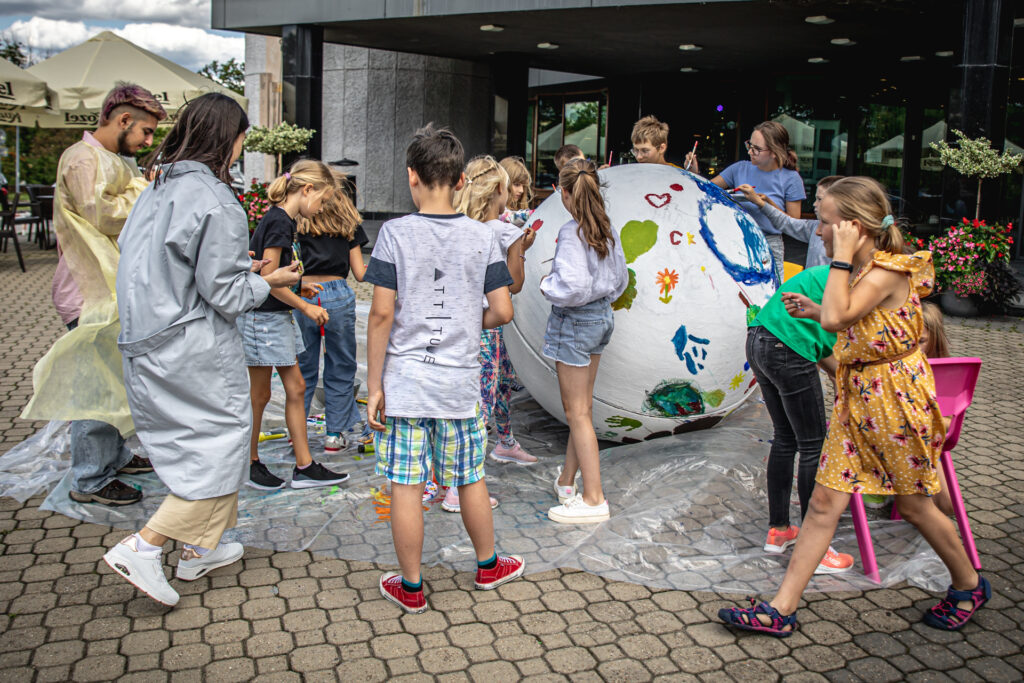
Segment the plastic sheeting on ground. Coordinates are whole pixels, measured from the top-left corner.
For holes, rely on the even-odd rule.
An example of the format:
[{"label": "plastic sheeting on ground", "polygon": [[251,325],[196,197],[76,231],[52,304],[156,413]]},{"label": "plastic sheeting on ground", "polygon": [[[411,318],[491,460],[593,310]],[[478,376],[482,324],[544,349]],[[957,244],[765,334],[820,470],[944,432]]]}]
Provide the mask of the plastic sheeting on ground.
[{"label": "plastic sheeting on ground", "polygon": [[[761,548],[767,531],[767,500],[764,483],[771,425],[762,403],[753,399],[713,429],[602,450],[602,479],[612,510],[612,520],[601,525],[565,526],[548,521],[545,511],[555,503],[552,485],[564,452],[567,430],[523,392],[514,398],[514,432],[525,448],[542,459],[536,466],[524,467],[487,463],[487,482],[500,505],[493,513],[499,550],[526,556],[528,573],[561,567],[575,567],[612,579],[676,589],[748,593],[772,591],[779,585],[790,555],[766,555]],[[226,539],[277,551],[310,550],[326,556],[396,564],[390,532],[388,498],[380,492],[384,480],[374,474],[375,455],[351,449],[329,457],[322,457],[322,426],[314,419],[308,431],[315,458],[353,476],[344,484],[329,488],[265,492],[243,487],[240,496],[239,523]],[[949,584],[948,572],[916,531],[906,523],[878,520],[870,522],[883,586],[905,581],[938,592]],[[67,470],[67,430],[63,423],[54,423],[0,458],[0,494],[23,499],[61,479]],[[138,529],[161,502],[166,490],[154,474],[123,477],[146,493],[142,503],[121,508],[76,504],[68,498],[67,480],[61,480],[42,506],[74,518],[125,529]],[[440,564],[467,571],[473,567],[473,553],[459,516],[441,510],[442,489],[425,507],[424,564]],[[849,573],[814,578],[809,590],[830,591],[870,589],[877,586],[863,575],[859,561]],[[293,457],[286,438],[261,443],[261,457],[277,475],[289,480]],[[849,515],[843,517],[833,546],[859,557]],[[268,429],[280,415],[281,396],[276,396],[263,427]],[[792,520],[799,520],[794,484]],[[365,322],[365,305],[358,318]]]}]

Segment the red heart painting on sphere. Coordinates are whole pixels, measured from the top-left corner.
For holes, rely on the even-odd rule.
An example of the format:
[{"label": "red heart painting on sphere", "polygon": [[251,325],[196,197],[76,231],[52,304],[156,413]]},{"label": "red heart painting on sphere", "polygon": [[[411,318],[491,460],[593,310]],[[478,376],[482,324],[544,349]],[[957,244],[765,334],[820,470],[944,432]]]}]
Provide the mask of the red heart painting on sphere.
[{"label": "red heart painting on sphere", "polygon": [[666,205],[671,201],[671,197],[669,193],[661,194],[652,194],[654,193],[645,195],[645,200],[655,208],[660,208]]}]

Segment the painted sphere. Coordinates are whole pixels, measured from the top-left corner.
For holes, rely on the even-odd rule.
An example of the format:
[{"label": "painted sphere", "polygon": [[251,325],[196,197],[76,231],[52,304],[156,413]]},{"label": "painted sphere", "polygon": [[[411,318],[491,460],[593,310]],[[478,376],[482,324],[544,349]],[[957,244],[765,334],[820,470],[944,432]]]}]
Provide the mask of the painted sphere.
[{"label": "painted sphere", "polygon": [[[747,324],[777,289],[771,252],[755,221],[721,189],[702,178],[667,165],[631,164],[601,170],[602,191],[611,224],[623,248],[629,270],[629,287],[613,305],[615,326],[611,341],[602,354],[594,392],[593,419],[599,438],[630,442],[711,426],[737,407],[754,391],[755,381],[744,354]],[[539,280],[550,271],[559,228],[571,218],[556,192],[540,205],[526,224],[537,232],[536,241],[526,255],[524,290],[514,296],[515,318],[505,329],[505,341],[519,378],[545,410],[564,422],[555,363],[541,354],[550,305],[540,292]]]}]

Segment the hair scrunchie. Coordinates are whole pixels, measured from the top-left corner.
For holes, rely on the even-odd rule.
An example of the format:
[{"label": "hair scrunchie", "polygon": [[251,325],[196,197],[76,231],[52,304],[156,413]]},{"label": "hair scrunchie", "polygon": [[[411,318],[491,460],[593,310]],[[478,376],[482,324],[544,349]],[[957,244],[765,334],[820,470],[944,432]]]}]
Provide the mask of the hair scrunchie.
[{"label": "hair scrunchie", "polygon": [[290,180],[291,176],[290,172],[286,172],[285,171],[284,176],[286,180]]},{"label": "hair scrunchie", "polygon": [[893,216],[891,214],[887,214],[881,221],[881,227],[884,229],[889,227],[893,225],[895,221]]}]

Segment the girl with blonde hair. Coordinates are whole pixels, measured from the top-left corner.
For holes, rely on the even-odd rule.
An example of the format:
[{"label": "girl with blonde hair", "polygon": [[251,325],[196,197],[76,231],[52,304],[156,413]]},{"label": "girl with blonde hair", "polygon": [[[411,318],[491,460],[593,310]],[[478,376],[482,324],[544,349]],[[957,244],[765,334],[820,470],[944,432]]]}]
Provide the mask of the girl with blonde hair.
[{"label": "girl with blonde hair", "polygon": [[531,213],[530,205],[533,199],[532,182],[530,174],[522,157],[504,157],[499,163],[509,176],[507,208],[502,212],[501,220],[523,226]]},{"label": "girl with blonde hair", "polygon": [[[291,488],[306,488],[331,485],[345,481],[349,475],[330,471],[312,459],[307,439],[305,403],[306,385],[296,357],[304,348],[303,339],[292,313],[295,309],[318,326],[326,325],[330,318],[327,310],[309,301],[325,288],[320,283],[308,283],[296,288],[277,287],[272,289],[269,298],[253,311],[243,314],[237,320],[249,373],[251,402],[254,426],[250,442],[250,475],[248,485],[261,490],[275,490],[284,487],[285,481],[275,475],[259,460],[258,449],[260,426],[265,408],[270,399],[272,372],[276,368],[286,392],[285,419],[293,444],[296,461],[291,480]],[[296,219],[300,217],[308,219],[320,212],[323,200],[334,189],[335,181],[329,168],[317,160],[300,160],[268,186],[267,194],[273,205],[260,221],[250,240],[249,248],[256,259],[264,261],[263,274],[298,261],[300,274],[302,269]]]},{"label": "girl with blonde hair", "polygon": [[346,281],[350,271],[357,281],[361,281],[366,270],[361,249],[369,240],[361,225],[361,217],[345,190],[347,181],[344,173],[332,171],[332,188],[324,196],[321,212],[309,217],[299,217],[297,227],[299,248],[302,256],[305,282],[319,284],[323,289],[304,299],[306,305],[319,307],[327,311],[327,322],[321,325],[312,318],[298,311],[293,314],[302,336],[304,348],[298,355],[298,362],[305,384],[304,408],[307,416],[320,374],[321,342],[323,346],[323,373],[326,431],[324,450],[331,454],[345,448],[361,436],[351,429],[361,419],[354,393],[354,378],[357,367],[355,327],[355,294]]},{"label": "girl with blonde hair", "polygon": [[[493,157],[484,155],[470,160],[465,169],[466,183],[455,194],[453,204],[458,211],[491,227],[495,232],[513,280],[510,290],[513,294],[521,291],[524,279],[524,253],[532,244],[536,234],[530,229],[525,230],[497,219],[505,208],[508,197],[509,174]],[[531,465],[537,462],[537,458],[527,453],[513,436],[511,426],[510,403],[515,374],[503,340],[502,327],[483,330],[481,334],[481,402],[483,419],[486,425],[493,414],[499,441],[490,454],[491,459],[500,462],[509,462],[521,465]],[[457,487],[450,487],[447,492],[441,508],[451,512],[460,511]]]},{"label": "girl with blonde hair", "polygon": [[819,231],[833,263],[820,306],[802,294],[783,294],[790,315],[817,320],[825,330],[838,332],[834,353],[838,362],[836,377],[837,396],[808,511],[780,589],[771,601],[718,611],[721,619],[735,627],[785,637],[797,628],[796,612],[801,596],[825,552],[852,494],[894,494],[900,515],[916,527],[949,570],[952,581],[945,598],[925,613],[924,623],[940,630],[959,630],[991,596],[991,585],[974,570],[950,519],[939,510],[932,498],[940,491],[939,460],[946,430],[936,397],[934,377],[919,342],[924,325],[920,297],[932,292],[935,272],[930,251],[903,254],[903,237],[893,218],[886,192],[877,182],[865,176],[842,179],[831,186],[820,204],[821,224]]}]

